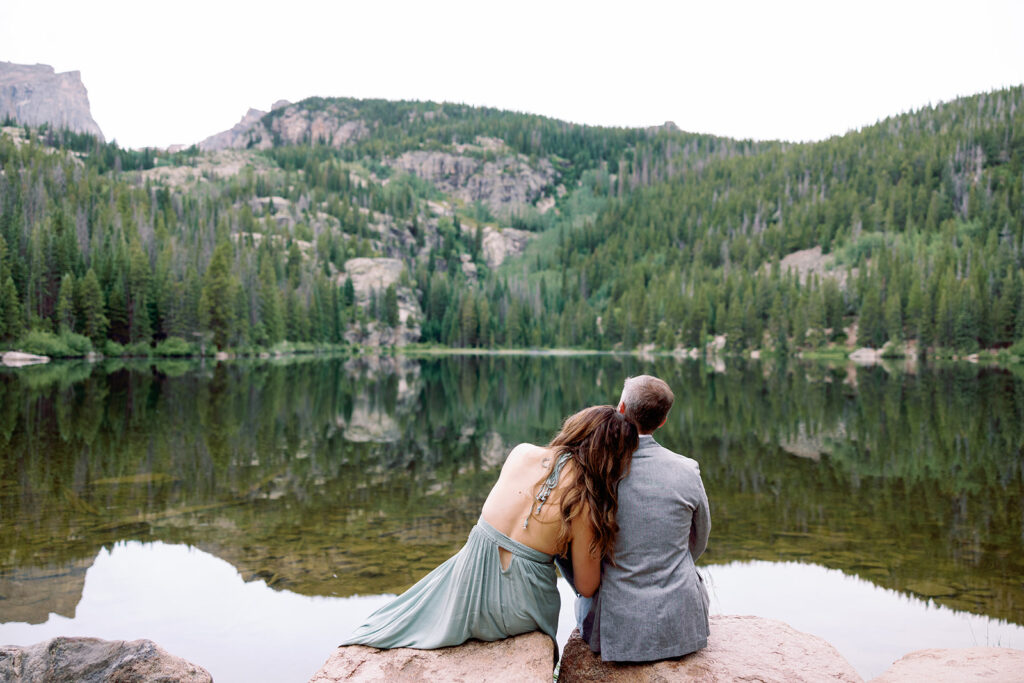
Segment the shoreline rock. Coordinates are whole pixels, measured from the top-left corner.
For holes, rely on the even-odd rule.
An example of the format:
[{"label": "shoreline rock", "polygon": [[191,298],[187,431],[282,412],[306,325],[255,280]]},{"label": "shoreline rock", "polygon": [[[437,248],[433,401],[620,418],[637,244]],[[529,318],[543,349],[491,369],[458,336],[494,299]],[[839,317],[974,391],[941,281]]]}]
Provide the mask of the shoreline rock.
[{"label": "shoreline rock", "polygon": [[839,681],[851,683],[864,683],[850,663],[830,644],[819,637],[798,631],[784,622],[752,616],[714,615],[710,617],[710,633],[708,646],[697,652],[678,659],[639,664],[621,664],[604,662],[593,652],[575,629],[563,650],[558,683],[580,683],[590,681],[649,683],[668,681],[726,681],[739,680],[788,682],[793,681]]},{"label": "shoreline rock", "polygon": [[478,681],[520,683],[551,683],[555,657],[555,645],[551,638],[540,632],[533,632],[493,642],[470,641],[460,646],[431,650],[400,648],[385,650],[359,645],[337,647],[324,665],[314,674],[309,683],[334,683],[339,681]]},{"label": "shoreline rock", "polygon": [[916,681],[954,681],[959,682],[979,681],[1000,682],[1019,681],[1024,679],[1024,650],[994,647],[973,647],[950,649],[925,649],[907,653],[880,676],[873,679],[870,683],[908,683]]},{"label": "shoreline rock", "polygon": [[9,351],[0,355],[0,363],[8,367],[22,367],[30,365],[49,363],[51,359],[46,356],[40,356],[19,351]]},{"label": "shoreline rock", "polygon": [[29,646],[0,646],[0,680],[12,683],[34,683],[41,680],[50,683],[105,683],[112,680],[121,683],[146,683],[160,681],[177,681],[183,683],[212,683],[212,677],[205,669],[167,652],[152,641],[144,639],[128,641],[81,637],[58,637]]}]

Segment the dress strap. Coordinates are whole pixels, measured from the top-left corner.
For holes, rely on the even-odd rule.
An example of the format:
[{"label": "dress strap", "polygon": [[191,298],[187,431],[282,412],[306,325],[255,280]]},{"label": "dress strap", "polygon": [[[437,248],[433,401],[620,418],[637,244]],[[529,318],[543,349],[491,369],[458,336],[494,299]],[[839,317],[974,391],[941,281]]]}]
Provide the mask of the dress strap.
[{"label": "dress strap", "polygon": [[529,518],[533,514],[539,514],[553,489],[557,484],[562,470],[565,464],[573,455],[569,452],[565,452],[559,456],[551,472],[540,488],[535,498],[538,502],[535,511],[534,509],[524,522],[523,528],[527,529]]}]

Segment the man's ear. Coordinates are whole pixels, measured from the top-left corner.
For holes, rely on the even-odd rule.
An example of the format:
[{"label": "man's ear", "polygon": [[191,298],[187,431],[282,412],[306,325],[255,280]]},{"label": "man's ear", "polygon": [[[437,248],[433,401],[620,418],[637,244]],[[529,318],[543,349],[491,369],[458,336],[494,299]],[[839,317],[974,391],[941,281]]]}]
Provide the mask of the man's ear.
[{"label": "man's ear", "polygon": [[659,429],[666,424],[667,420],[667,414],[666,416],[658,426]]},{"label": "man's ear", "polygon": [[625,412],[625,406],[624,401],[620,401],[618,405],[618,412],[622,414],[626,413]]}]

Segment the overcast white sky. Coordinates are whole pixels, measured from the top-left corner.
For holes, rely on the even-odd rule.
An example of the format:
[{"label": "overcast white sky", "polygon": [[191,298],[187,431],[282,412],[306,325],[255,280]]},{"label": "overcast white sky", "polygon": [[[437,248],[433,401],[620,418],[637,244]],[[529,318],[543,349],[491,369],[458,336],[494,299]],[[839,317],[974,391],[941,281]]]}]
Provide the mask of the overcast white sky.
[{"label": "overcast white sky", "polygon": [[1024,83],[1024,1],[960,1],[667,2],[449,1],[281,1],[220,2],[216,0],[1,0],[0,5],[0,61],[52,64],[58,71],[79,70],[89,94],[93,115],[108,138],[133,147],[195,142],[234,125],[250,106],[266,110],[277,99],[297,100],[314,95],[455,101],[530,112],[588,124],[644,126],[671,120],[685,130],[759,139],[813,140],[844,133],[887,116],[958,96]]}]

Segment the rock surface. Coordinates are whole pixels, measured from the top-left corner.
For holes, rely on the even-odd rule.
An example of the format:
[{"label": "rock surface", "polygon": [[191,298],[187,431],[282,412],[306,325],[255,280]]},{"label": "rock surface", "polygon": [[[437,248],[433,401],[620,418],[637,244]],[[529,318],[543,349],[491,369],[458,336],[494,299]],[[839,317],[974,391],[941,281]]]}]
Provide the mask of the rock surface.
[{"label": "rock surface", "polygon": [[[240,148],[246,148],[250,141],[250,131],[259,125],[260,121],[268,112],[256,109],[251,107],[236,125],[230,129],[208,137],[199,143],[199,148],[204,151],[210,151]],[[268,139],[267,147],[270,141]]]},{"label": "rock surface", "polygon": [[904,656],[879,677],[872,679],[872,683],[897,683],[927,681],[931,683],[981,681],[994,682],[1024,681],[1024,650],[990,647],[973,647],[958,649],[925,649],[912,652]]},{"label": "rock surface", "polygon": [[358,306],[366,306],[374,292],[381,297],[390,285],[395,284],[399,313],[399,325],[393,329],[374,322],[369,323],[360,329],[350,328],[345,337],[348,342],[372,346],[387,346],[402,345],[418,340],[420,336],[419,322],[422,318],[422,311],[417,297],[410,287],[399,284],[406,265],[398,258],[371,258],[361,257],[346,260],[345,270],[336,276],[336,286],[342,286],[346,278],[351,278]]},{"label": "rock surface", "polygon": [[716,615],[711,617],[711,629],[708,646],[699,652],[679,659],[643,664],[618,664],[601,662],[575,630],[563,650],[558,683],[572,683],[591,681],[650,683],[668,681],[730,681],[743,680],[769,682],[824,681],[861,682],[861,678],[835,648],[821,638],[797,631],[783,622],[751,616]]},{"label": "rock surface", "polygon": [[[528,231],[507,227],[500,230],[485,224],[481,229],[482,237],[481,250],[484,260],[490,268],[497,268],[506,260],[522,253],[530,241],[535,238],[536,234]],[[474,228],[463,223],[462,228],[463,233],[471,237]]]},{"label": "rock surface", "polygon": [[508,153],[490,160],[438,151],[407,151],[388,163],[429,182],[442,191],[467,203],[482,202],[497,216],[504,218],[525,206],[534,205],[541,196],[542,190],[556,180],[558,174],[548,159],[540,159],[533,165],[525,155]]},{"label": "rock surface", "polygon": [[20,123],[36,126],[46,123],[56,128],[66,128],[76,132],[93,134],[104,141],[101,129],[92,117],[86,89],[78,71],[55,73],[53,67],[41,64],[23,65],[0,61],[0,120],[9,116]]},{"label": "rock surface", "polygon": [[9,367],[19,367],[49,362],[50,358],[46,356],[42,356],[16,351],[10,351],[0,354],[0,363]]},{"label": "rock surface", "polygon": [[203,139],[199,144],[201,150],[216,150],[238,148],[268,149],[277,142],[288,144],[300,144],[318,141],[339,148],[348,142],[362,138],[370,132],[364,121],[358,117],[352,109],[343,103],[318,101],[304,104],[293,104],[283,100],[275,103],[270,111],[276,114],[267,118],[267,112],[251,108],[233,128]]},{"label": "rock surface", "polygon": [[525,682],[551,683],[555,651],[553,640],[538,631],[491,643],[472,641],[458,647],[433,650],[420,650],[404,648],[385,650],[358,645],[337,648],[320,670],[310,679],[310,683],[332,683],[338,681],[448,681],[453,683],[485,680],[489,682]]},{"label": "rock surface", "polygon": [[212,677],[205,669],[167,652],[150,640],[110,641],[93,638],[75,638],[59,637],[27,647],[0,646],[0,680],[12,683],[45,681],[49,683],[104,683],[111,681],[126,683],[170,682],[199,683],[212,682]]}]

